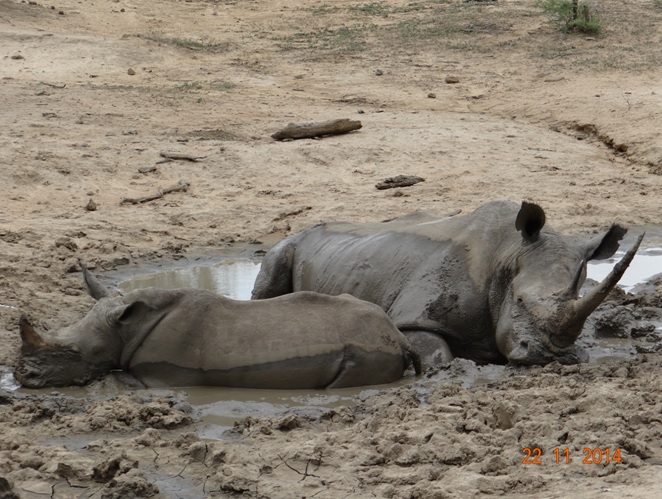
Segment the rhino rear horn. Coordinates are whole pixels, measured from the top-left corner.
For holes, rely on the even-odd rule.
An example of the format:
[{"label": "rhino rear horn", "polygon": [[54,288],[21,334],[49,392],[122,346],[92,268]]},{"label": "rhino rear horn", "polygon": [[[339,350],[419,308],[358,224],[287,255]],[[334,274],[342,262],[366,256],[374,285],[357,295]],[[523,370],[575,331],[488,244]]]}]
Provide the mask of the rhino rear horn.
[{"label": "rhino rear horn", "polygon": [[35,348],[39,348],[44,347],[46,343],[35,330],[28,318],[25,316],[21,316],[19,323],[21,337],[23,342],[24,346]]},{"label": "rhino rear horn", "polygon": [[97,300],[111,295],[110,291],[93,275],[89,271],[85,264],[83,262],[79,262],[88,291],[88,294]]}]

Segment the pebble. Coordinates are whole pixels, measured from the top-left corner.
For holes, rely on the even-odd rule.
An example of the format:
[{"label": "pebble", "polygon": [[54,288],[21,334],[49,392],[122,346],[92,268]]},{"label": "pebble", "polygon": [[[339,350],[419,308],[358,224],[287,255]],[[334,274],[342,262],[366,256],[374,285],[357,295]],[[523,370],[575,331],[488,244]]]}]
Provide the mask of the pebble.
[{"label": "pebble", "polygon": [[85,208],[88,211],[96,211],[97,209],[97,205],[95,201],[91,198],[90,198]]}]

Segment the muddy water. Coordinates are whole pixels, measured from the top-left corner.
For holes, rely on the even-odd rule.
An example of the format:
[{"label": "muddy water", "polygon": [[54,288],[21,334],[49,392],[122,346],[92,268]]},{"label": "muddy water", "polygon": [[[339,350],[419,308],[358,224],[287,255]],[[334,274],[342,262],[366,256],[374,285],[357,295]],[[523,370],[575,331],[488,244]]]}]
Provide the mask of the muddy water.
[{"label": "muddy water", "polygon": [[[629,267],[619,282],[619,285],[628,292],[637,284],[644,282],[654,275],[662,272],[662,247],[651,247],[639,251],[635,256]],[[624,251],[619,251],[609,260],[590,262],[587,273],[589,277],[597,281],[604,279],[611,271],[615,263],[624,255]]]},{"label": "muddy water", "polygon": [[298,414],[316,417],[331,408],[355,405],[361,400],[381,389],[409,384],[415,380],[414,376],[410,375],[395,383],[388,385],[327,390],[269,390],[216,387],[187,387],[164,390],[156,389],[133,389],[115,380],[121,380],[122,373],[114,373],[106,377],[102,382],[83,387],[69,387],[37,389],[24,389],[18,385],[9,370],[0,373],[1,388],[25,394],[40,395],[50,395],[56,393],[67,396],[81,398],[112,396],[128,392],[139,394],[164,395],[175,393],[186,395],[186,399],[195,409],[202,422],[198,429],[199,434],[205,438],[220,438],[225,431],[233,427],[235,422],[249,416],[256,418],[265,417],[277,417],[294,410]]},{"label": "muddy water", "polygon": [[260,268],[260,260],[244,258],[240,259],[229,258],[215,264],[191,266],[172,270],[135,276],[118,284],[118,288],[125,292],[148,287],[171,289],[188,287],[206,289],[236,299],[250,299],[251,293],[255,279]]}]

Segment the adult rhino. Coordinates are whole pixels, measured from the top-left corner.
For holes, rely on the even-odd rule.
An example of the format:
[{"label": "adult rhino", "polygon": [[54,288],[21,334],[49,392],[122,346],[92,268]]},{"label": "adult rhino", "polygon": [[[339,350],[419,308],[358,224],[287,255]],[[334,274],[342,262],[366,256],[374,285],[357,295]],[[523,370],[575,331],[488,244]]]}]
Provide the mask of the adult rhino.
[{"label": "adult rhino", "polygon": [[149,288],[114,297],[83,266],[83,271],[89,294],[98,300],[90,312],[77,324],[46,336],[39,335],[25,317],[19,321],[23,348],[14,374],[18,382],[27,387],[83,385],[112,370],[121,369],[129,372],[147,387],[206,385],[233,387],[293,389],[306,388],[332,388],[389,383],[400,379],[411,361],[420,374],[420,359],[408,342],[379,307],[347,295],[334,297],[311,292],[304,292],[259,302],[233,300],[201,289],[168,290]]},{"label": "adult rhino", "polygon": [[608,277],[580,299],[579,290],[586,277],[586,261],[594,259],[606,259],[614,254],[627,230],[616,223],[605,233],[592,239],[581,240],[560,235],[545,224],[545,213],[538,205],[528,202],[494,201],[486,203],[468,215],[442,217],[420,212],[386,222],[365,224],[335,223],[320,224],[280,242],[266,254],[252,293],[253,299],[263,299],[303,290],[311,290],[332,295],[348,293],[381,306],[422,356],[424,364],[436,365],[445,363],[457,356],[484,363],[544,364],[554,360],[564,363],[574,363],[585,359],[586,353],[574,345],[587,318],[617,283],[635,255],[643,235],[616,265]]}]

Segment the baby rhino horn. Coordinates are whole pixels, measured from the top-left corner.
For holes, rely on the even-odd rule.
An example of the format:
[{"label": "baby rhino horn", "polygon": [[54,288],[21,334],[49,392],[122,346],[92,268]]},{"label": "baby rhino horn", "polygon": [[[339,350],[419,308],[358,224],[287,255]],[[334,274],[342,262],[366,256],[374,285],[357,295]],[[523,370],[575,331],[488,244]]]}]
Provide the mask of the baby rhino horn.
[{"label": "baby rhino horn", "polygon": [[40,348],[46,346],[46,344],[44,341],[35,330],[30,322],[26,316],[22,316],[19,323],[20,327],[20,332],[21,336],[24,346],[29,346],[35,348]]}]

